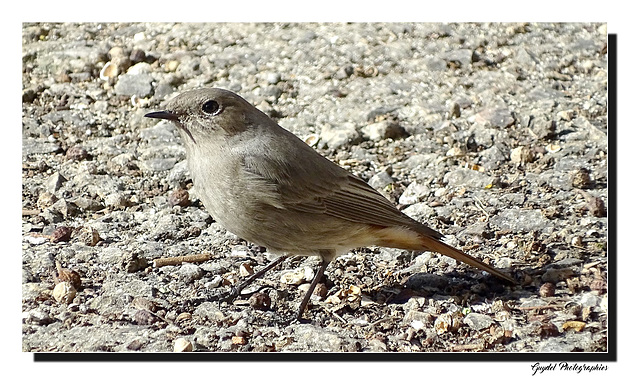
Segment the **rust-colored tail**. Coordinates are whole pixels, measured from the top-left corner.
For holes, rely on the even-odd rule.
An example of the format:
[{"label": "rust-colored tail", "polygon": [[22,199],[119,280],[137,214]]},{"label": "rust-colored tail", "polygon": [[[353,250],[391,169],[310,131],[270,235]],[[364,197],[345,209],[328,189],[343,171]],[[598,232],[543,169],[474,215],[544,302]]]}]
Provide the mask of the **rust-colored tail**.
[{"label": "rust-colored tail", "polygon": [[429,251],[434,251],[470,265],[488,272],[496,276],[517,285],[517,281],[511,277],[501,272],[481,261],[453,247],[433,238],[426,236],[422,236],[422,246]]},{"label": "rust-colored tail", "polygon": [[437,239],[441,234],[432,230],[427,228],[431,232],[423,231],[417,231],[404,227],[399,226],[377,227],[372,226],[368,231],[374,235],[376,240],[375,244],[379,246],[420,251],[430,251],[439,253],[445,255],[472,266],[486,271],[498,277],[517,285],[517,282],[513,278],[501,272],[481,261],[457,249],[442,242]]}]

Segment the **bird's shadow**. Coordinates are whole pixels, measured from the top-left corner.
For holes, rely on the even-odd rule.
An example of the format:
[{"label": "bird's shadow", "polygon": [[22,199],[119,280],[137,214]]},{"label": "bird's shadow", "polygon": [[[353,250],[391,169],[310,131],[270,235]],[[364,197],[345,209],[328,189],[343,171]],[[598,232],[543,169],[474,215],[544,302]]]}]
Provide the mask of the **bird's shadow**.
[{"label": "bird's shadow", "polygon": [[520,283],[515,285],[501,280],[492,276],[486,276],[479,279],[458,274],[442,275],[422,272],[412,274],[404,280],[394,284],[379,286],[364,293],[370,296],[375,302],[387,304],[403,304],[413,297],[423,297],[427,299],[435,297],[442,297],[461,298],[470,302],[480,302],[492,299],[499,299],[512,300],[535,295],[535,288],[526,288]]}]

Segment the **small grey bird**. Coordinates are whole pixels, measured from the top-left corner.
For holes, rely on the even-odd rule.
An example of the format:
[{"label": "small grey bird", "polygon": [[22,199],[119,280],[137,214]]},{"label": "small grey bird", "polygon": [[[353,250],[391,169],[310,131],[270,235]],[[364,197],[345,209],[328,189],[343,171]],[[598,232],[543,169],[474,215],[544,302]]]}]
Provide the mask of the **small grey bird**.
[{"label": "small grey bird", "polygon": [[229,231],[244,239],[265,247],[271,252],[282,256],[232,290],[231,297],[237,296],[243,288],[291,255],[321,256],[322,263],[301,303],[297,316],[300,320],[313,291],[329,263],[338,256],[352,249],[372,245],[410,250],[438,252],[488,272],[509,282],[516,283],[514,279],[479,260],[440,241],[443,235],[403,214],[389,201],[365,182],[322,156],[292,133],[284,129],[241,97],[230,91],[214,88],[184,92],[168,102],[164,111],[148,113],[145,117],[170,120],[178,127],[187,152],[188,167],[198,196],[212,217]]}]

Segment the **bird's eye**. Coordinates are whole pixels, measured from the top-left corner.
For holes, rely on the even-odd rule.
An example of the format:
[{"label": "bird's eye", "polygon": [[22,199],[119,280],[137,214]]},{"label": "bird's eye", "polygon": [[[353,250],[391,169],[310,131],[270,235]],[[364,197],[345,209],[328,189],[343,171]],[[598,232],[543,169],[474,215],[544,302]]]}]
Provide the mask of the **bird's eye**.
[{"label": "bird's eye", "polygon": [[207,100],[202,106],[202,111],[208,114],[212,114],[214,115],[219,113],[220,111],[220,107],[219,105],[216,101],[212,100]]}]

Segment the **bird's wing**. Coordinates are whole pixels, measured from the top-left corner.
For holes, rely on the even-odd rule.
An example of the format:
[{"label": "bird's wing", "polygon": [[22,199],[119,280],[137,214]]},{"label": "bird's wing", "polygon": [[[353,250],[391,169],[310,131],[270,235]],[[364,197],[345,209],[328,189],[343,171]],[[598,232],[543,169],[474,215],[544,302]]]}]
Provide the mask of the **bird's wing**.
[{"label": "bird's wing", "polygon": [[275,187],[281,198],[279,202],[284,209],[319,214],[324,214],[350,221],[380,226],[404,226],[437,239],[442,238],[442,234],[412,219],[398,210],[392,203],[365,182],[322,156],[305,144],[301,146],[297,145],[289,145],[289,149],[299,149],[295,151],[290,151],[286,162],[278,162],[276,157],[270,155],[269,150],[244,156],[243,164],[246,171],[266,181]]}]

